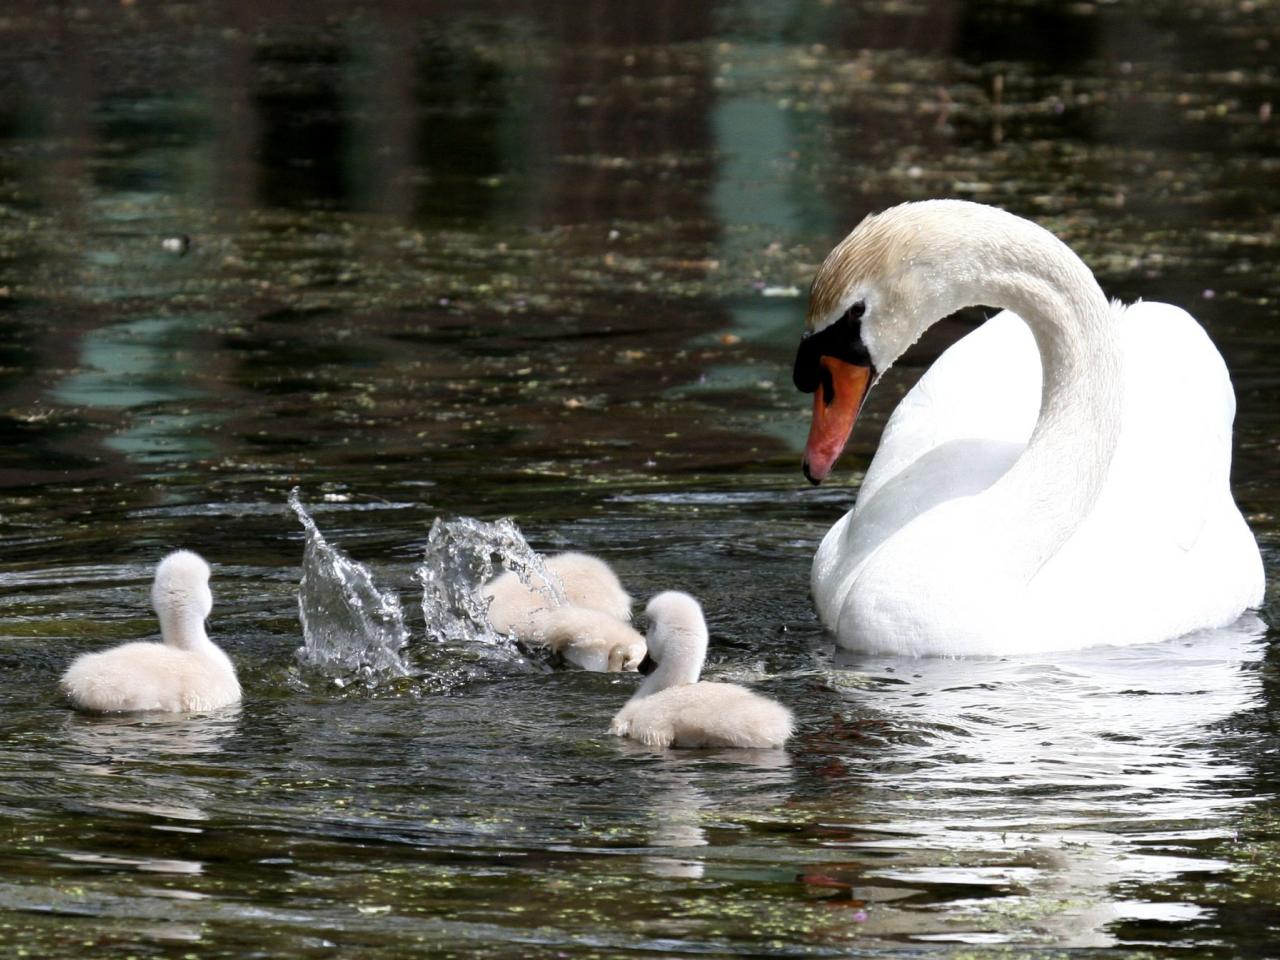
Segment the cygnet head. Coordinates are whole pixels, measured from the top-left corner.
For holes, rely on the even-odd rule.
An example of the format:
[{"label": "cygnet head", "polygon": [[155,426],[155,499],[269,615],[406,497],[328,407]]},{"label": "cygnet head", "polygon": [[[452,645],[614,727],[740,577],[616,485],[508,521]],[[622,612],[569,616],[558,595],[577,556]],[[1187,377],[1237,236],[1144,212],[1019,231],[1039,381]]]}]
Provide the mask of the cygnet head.
[{"label": "cygnet head", "polygon": [[607,672],[637,672],[646,655],[646,648],[644,642],[633,642],[631,643],[618,643],[610,648],[607,660]]},{"label": "cygnet head", "polygon": [[211,572],[209,565],[198,555],[191,551],[180,550],[167,555],[157,567],[151,593],[152,605],[160,621],[162,636],[167,644],[179,647],[188,647],[195,643],[207,640],[203,624],[212,611],[213,601],[209,583]]},{"label": "cygnet head", "polygon": [[647,694],[670,686],[697,682],[706,656],[708,633],[702,609],[698,602],[689,594],[677,591],[668,591],[655,595],[645,608],[649,624],[646,640],[649,658],[658,665],[642,686],[640,693]]},{"label": "cygnet head", "polygon": [[647,649],[644,637],[627,623],[609,618],[609,629],[601,633],[601,638],[607,645],[606,669],[610,672],[637,672],[647,656]]}]

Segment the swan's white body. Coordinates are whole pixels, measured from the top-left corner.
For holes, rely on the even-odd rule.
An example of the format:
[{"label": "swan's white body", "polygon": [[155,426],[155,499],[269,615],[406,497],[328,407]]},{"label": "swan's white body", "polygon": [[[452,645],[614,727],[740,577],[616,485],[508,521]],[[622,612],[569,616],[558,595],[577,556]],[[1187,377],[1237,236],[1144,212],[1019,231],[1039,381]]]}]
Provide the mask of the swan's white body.
[{"label": "swan's white body", "polygon": [[[557,580],[565,604],[600,611],[624,623],[631,619],[631,599],[608,564],[595,556],[574,552],[567,552],[552,556],[545,561],[546,570]],[[530,586],[523,583],[515,572],[507,571],[485,584],[481,589],[482,596],[489,598],[488,616],[492,628],[499,633],[510,633],[523,640],[535,640],[536,626],[533,618],[540,612],[557,607],[553,589],[539,576],[533,574]]]},{"label": "swan's white body", "polygon": [[776,702],[740,686],[699,680],[709,638],[701,607],[687,594],[668,590],[652,598],[646,610],[650,625],[647,641],[649,654],[658,665],[613,719],[609,731],[612,735],[631,737],[649,746],[687,748],[780,748],[794,731],[791,712]]},{"label": "swan's white body", "polygon": [[1087,267],[1047,231],[1002,211],[954,200],[897,207],[863,224],[831,255],[814,285],[830,313],[855,296],[866,305],[861,334],[876,370],[882,372],[929,324],[964,305],[987,304],[1009,307],[945,352],[894,411],[859,493],[857,505],[827,533],[815,558],[811,586],[820,617],[845,648],[908,655],[998,655],[1157,641],[1228,624],[1262,600],[1264,581],[1260,552],[1228,488],[1235,399],[1224,362],[1201,327],[1183,309],[1163,304],[1108,305]]},{"label": "swan's white body", "polygon": [[164,558],[157,568],[152,590],[152,603],[160,621],[163,643],[137,642],[77,657],[61,678],[61,688],[77,709],[93,712],[204,712],[237,702],[242,695],[234,667],[224,652],[207,637],[204,624],[213,606],[208,583],[211,570],[202,558],[189,551],[177,551]]},{"label": "swan's white body", "polygon": [[540,610],[532,616],[530,642],[542,645],[582,669],[597,672],[611,672],[636,671],[646,655],[645,639],[628,623],[602,611],[578,606],[565,605],[548,610]]}]

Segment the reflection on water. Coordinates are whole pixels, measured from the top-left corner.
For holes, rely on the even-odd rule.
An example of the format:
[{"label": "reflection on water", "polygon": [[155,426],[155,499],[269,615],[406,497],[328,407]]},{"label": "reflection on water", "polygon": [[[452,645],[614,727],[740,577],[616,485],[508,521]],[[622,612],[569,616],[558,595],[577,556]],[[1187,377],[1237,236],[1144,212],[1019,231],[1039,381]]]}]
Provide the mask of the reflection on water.
[{"label": "reflection on water", "polygon": [[[797,710],[801,732],[787,751],[656,753],[606,735],[609,718],[632,693],[636,677],[575,671],[502,673],[462,687],[400,689],[390,680],[370,698],[295,688],[282,676],[297,640],[277,642],[234,613],[244,595],[255,609],[294,602],[292,577],[265,591],[256,568],[218,568],[219,592],[230,608],[216,623],[246,682],[241,708],[206,718],[82,718],[55,704],[8,699],[1,759],[14,776],[0,786],[0,805],[17,812],[18,841],[7,853],[0,902],[30,918],[38,901],[83,918],[77,936],[105,936],[122,917],[141,927],[158,922],[161,897],[139,878],[182,873],[183,917],[211,946],[236,942],[244,925],[270,920],[273,952],[297,951],[318,938],[341,945],[369,939],[389,957],[420,936],[561,950],[731,953],[743,944],[778,943],[777,954],[875,944],[890,953],[931,944],[1109,946],[1175,942],[1216,929],[1233,890],[1236,832],[1272,801],[1256,789],[1256,756],[1229,731],[1266,701],[1265,636],[1260,623],[1145,648],[1106,649],[1025,660],[917,661],[835,654],[794,582],[803,577],[817,537],[776,518],[785,488],[695,486],[625,494],[601,516],[583,518],[576,507],[548,523],[555,541],[611,556],[625,583],[641,597],[677,582],[703,599],[712,631],[708,678],[743,677]],[[404,512],[336,503],[323,516],[347,541],[410,540]],[[419,553],[383,552],[388,578],[410,581]],[[31,943],[63,931],[30,919]],[[226,513],[183,514],[210,531]],[[281,565],[296,562],[297,540],[280,540]],[[72,868],[79,894],[69,899],[59,881]],[[97,592],[97,580],[72,589],[66,602]],[[753,577],[764,557],[778,576]],[[237,520],[272,514],[242,508]]]},{"label": "reflection on water", "polygon": [[198,318],[169,317],[146,319],[96,330],[87,335],[81,343],[80,369],[58,387],[54,395],[58,401],[70,405],[128,410],[128,424],[122,431],[103,440],[105,445],[134,460],[203,460],[217,453],[209,434],[225,415],[193,411],[208,394],[199,384],[208,375],[199,341]]},{"label": "reflection on water", "polygon": [[[1231,761],[1206,739],[1216,727],[1259,702],[1265,625],[1250,615],[1236,627],[1147,647],[1109,648],[1034,660],[888,661],[837,656],[837,662],[870,675],[875,697],[861,696],[862,709],[881,712],[895,742],[878,752],[870,769],[849,768],[848,777],[863,784],[862,814],[874,821],[892,809],[888,836],[855,839],[839,846],[883,859],[864,876],[910,888],[950,887],[989,891],[947,918],[948,933],[928,938],[966,940],[999,923],[992,915],[1021,909],[1046,913],[1035,921],[1055,943],[1065,946],[1100,946],[1119,942],[1107,927],[1120,919],[1141,918],[1179,922],[1201,915],[1192,903],[1129,903],[1125,893],[1136,883],[1158,886],[1188,875],[1227,876],[1231,864],[1197,852],[1207,842],[1231,838],[1230,824],[1254,801],[1238,789],[1251,772],[1245,764]],[[885,933],[918,931],[909,918],[873,913],[868,929]],[[944,852],[952,865],[938,867]]]},{"label": "reflection on water", "polygon": [[[805,593],[815,543],[852,500],[853,486],[807,490],[797,469],[807,416],[788,378],[808,280],[832,243],[872,208],[940,194],[985,200],[1043,220],[1083,254],[1111,295],[1187,305],[1222,347],[1239,391],[1233,483],[1280,583],[1275,216],[1277,8],[1269,4],[824,3],[493,3],[483,6],[307,4],[13,6],[0,20],[0,669],[0,899],[6,947],[36,955],[144,956],[175,948],[207,957],[462,952],[486,956],[1049,955],[1063,948],[1258,956],[1271,948],[1280,856],[1273,630],[1257,624],[1158,646],[1023,660],[902,661],[834,655]],[[685,588],[703,600],[712,634],[707,676],[748,681],[796,710],[801,731],[787,752],[655,754],[605,734],[636,678],[553,670],[490,638],[464,649],[447,638],[465,598],[405,607],[376,645],[404,667],[340,689],[298,670],[294,651],[315,639],[298,615],[299,583],[315,572],[320,529],[301,533],[280,505],[300,485],[321,524],[344,600],[363,568],[372,607],[396,588],[412,596],[449,551],[434,517],[516,517],[529,554],[579,548],[608,558],[634,596]],[[156,635],[145,593],[155,561],[173,547],[196,548],[216,566],[212,633],[238,664],[246,699],[236,710],[200,718],[86,718],[57,701],[56,676],[77,653]],[[873,392],[845,474],[852,485],[892,404],[969,317],[935,330]],[[338,617],[337,648],[367,650],[365,627]],[[161,241],[190,236],[182,257]]]},{"label": "reflection on water", "polygon": [[185,755],[213,754],[222,750],[223,741],[235,731],[239,716],[239,707],[233,706],[205,716],[157,714],[153,715],[133,715],[69,716],[62,731],[67,746],[73,748],[76,761],[102,773],[109,773],[116,762]]}]

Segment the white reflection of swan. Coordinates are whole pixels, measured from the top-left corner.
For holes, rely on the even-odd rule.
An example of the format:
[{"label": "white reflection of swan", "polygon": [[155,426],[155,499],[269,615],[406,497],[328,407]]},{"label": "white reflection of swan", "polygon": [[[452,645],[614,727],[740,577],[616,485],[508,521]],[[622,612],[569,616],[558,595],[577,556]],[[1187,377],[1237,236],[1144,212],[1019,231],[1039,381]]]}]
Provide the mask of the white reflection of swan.
[{"label": "white reflection of swan", "polygon": [[159,714],[100,716],[71,715],[64,729],[65,748],[59,753],[60,765],[68,777],[104,778],[101,788],[93,786],[93,781],[82,781],[86,802],[105,809],[142,814],[177,823],[156,824],[156,829],[184,832],[199,832],[197,823],[207,818],[202,806],[211,798],[211,792],[198,781],[175,773],[155,773],[155,766],[178,758],[213,755],[222,751],[224,741],[237,731],[241,708],[237,705],[199,716]]},{"label": "white reflection of swan", "polygon": [[115,761],[132,761],[167,755],[200,755],[220,752],[227,737],[236,732],[241,712],[239,705],[232,705],[207,714],[196,716],[176,714],[142,714],[87,716],[70,715],[64,727],[67,744],[88,755],[80,761],[91,767]]},{"label": "white reflection of swan", "polygon": [[702,857],[696,850],[709,844],[702,824],[704,813],[711,805],[710,798],[692,782],[692,778],[680,771],[670,771],[671,776],[665,777],[666,785],[648,796],[651,828],[648,843],[650,847],[662,849],[665,853],[645,858],[647,867],[655,876],[697,879],[703,876],[705,867]]},{"label": "white reflection of swan", "polygon": [[837,664],[875,677],[871,690],[854,695],[899,729],[884,748],[867,755],[866,787],[855,818],[878,832],[855,831],[850,840],[832,845],[877,857],[865,879],[921,888],[958,883],[1004,895],[950,903],[947,915],[882,907],[871,910],[866,933],[971,942],[1000,939],[998,914],[1014,905],[1028,915],[1022,921],[1059,947],[1106,946],[1117,942],[1107,925],[1128,918],[1188,919],[1188,905],[1134,902],[1134,885],[1171,880],[1189,872],[1220,873],[1227,864],[1196,855],[1195,842],[1228,836],[1230,823],[1248,801],[1230,789],[1249,772],[1215,747],[1212,727],[1258,702],[1262,679],[1253,668],[1260,656],[1264,624],[1252,617],[1233,627],[1148,646],[1096,649],[1027,659],[911,660],[838,654]]},{"label": "white reflection of swan", "polygon": [[[793,782],[790,754],[778,749],[720,751],[666,753],[655,765],[645,769],[645,782],[638,785],[647,805],[647,821],[651,825],[647,846],[661,852],[644,858],[647,869],[655,876],[696,879],[704,876],[704,854],[698,849],[711,844],[703,824],[710,811],[724,812],[724,804],[711,794],[723,792],[741,797],[748,796],[752,807],[767,810],[782,806],[789,797]],[[652,753],[640,745],[624,741],[621,749],[651,758]]]},{"label": "white reflection of swan", "polygon": [[98,865],[130,867],[140,872],[178,874],[199,874],[203,872],[203,862],[165,858],[111,856],[92,853],[82,853],[72,852],[63,855],[72,862]]},{"label": "white reflection of swan", "polygon": [[[198,716],[170,714],[145,714],[96,716],[70,715],[64,727],[63,747],[57,752],[60,782],[73,788],[78,804],[125,814],[136,829],[195,834],[203,832],[213,794],[202,777],[191,777],[187,758],[200,757],[203,765],[224,748],[224,741],[236,732],[240,715],[239,705]],[[150,856],[154,849],[141,832],[137,842],[125,847],[115,841],[106,849],[69,849],[60,854],[69,861],[129,872],[183,875],[202,874],[205,865],[201,860]],[[149,890],[150,894],[195,900],[203,895],[169,885],[166,892]],[[149,937],[187,939],[179,925],[164,925]]]}]

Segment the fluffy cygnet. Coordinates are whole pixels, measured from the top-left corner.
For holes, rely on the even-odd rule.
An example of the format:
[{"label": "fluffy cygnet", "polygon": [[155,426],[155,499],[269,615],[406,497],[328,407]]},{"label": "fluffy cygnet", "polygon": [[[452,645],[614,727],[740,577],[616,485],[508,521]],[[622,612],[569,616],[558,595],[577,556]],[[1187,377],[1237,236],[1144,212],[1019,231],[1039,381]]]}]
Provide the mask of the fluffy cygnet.
[{"label": "fluffy cygnet", "polygon": [[182,550],[167,555],[158,566],[151,592],[152,604],[159,618],[163,642],[132,642],[101,652],[83,654],[75,659],[60,680],[61,688],[77,709],[95,712],[136,712],[140,711],[195,712],[212,710],[238,701],[242,695],[234,667],[226,654],[207,637],[204,624],[213,607],[209,585],[210,567],[194,552]]},{"label": "fluffy cygnet", "polygon": [[582,669],[598,672],[636,671],[646,654],[645,639],[632,626],[608,613],[583,607],[565,605],[549,610],[536,611],[531,618],[532,633],[529,642],[541,644]]},{"label": "fluffy cygnet", "polygon": [[645,609],[650,624],[647,637],[648,655],[658,665],[611,722],[610,734],[630,737],[651,746],[695,748],[774,748],[782,746],[793,732],[793,717],[788,709],[768,698],[734,684],[698,681],[707,651],[708,632],[700,605],[690,595],[670,590],[654,597]]},{"label": "fluffy cygnet", "polygon": [[[597,557],[575,552],[565,552],[546,559],[546,568],[562,585],[566,605],[597,610],[625,623],[631,619],[631,600],[611,568]],[[499,633],[511,633],[523,640],[534,639],[533,617],[538,611],[552,609],[554,605],[545,581],[539,576],[531,575],[532,586],[526,586],[514,572],[507,571],[481,587],[482,595],[492,598],[488,611],[491,626]]]}]

